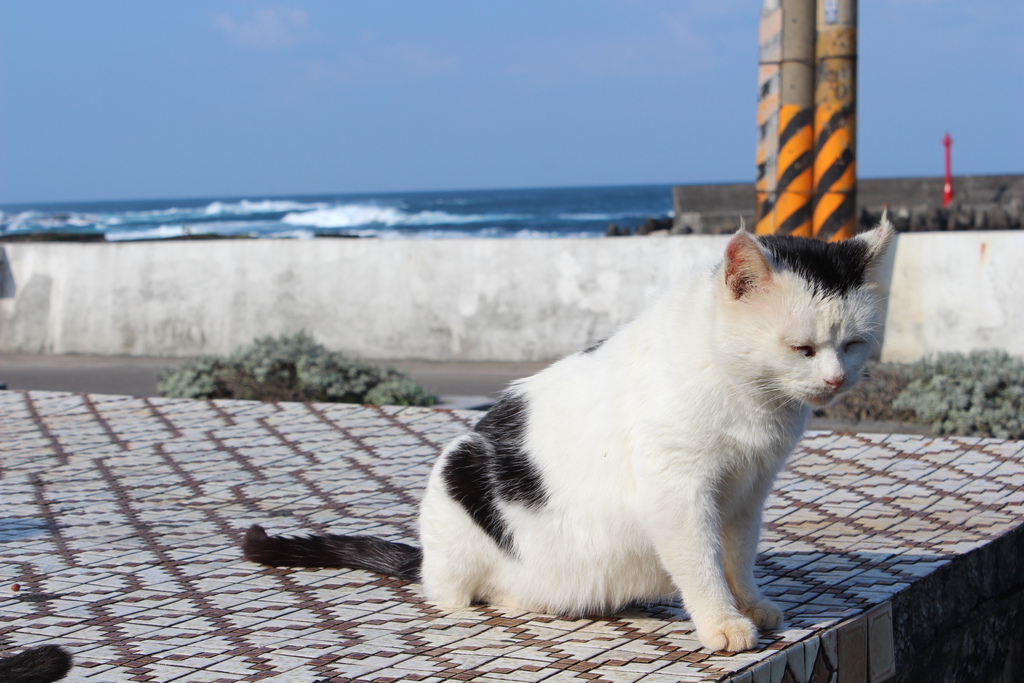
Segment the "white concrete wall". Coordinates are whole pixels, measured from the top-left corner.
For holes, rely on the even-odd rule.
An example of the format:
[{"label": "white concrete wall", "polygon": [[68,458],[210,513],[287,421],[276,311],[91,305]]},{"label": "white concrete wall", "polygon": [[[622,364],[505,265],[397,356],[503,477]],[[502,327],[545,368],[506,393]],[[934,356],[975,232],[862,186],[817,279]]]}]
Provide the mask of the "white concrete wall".
[{"label": "white concrete wall", "polygon": [[909,361],[941,351],[966,351],[985,348],[999,348],[1018,356],[1024,356],[1024,231],[968,231],[943,233],[913,233],[900,235],[891,272],[882,355],[884,360]]},{"label": "white concrete wall", "polygon": [[[258,336],[306,330],[329,347],[367,358],[518,361],[555,359],[600,339],[634,316],[653,294],[694,270],[710,268],[719,258],[727,237],[688,236],[576,240],[246,240],[78,244],[58,243],[4,244],[0,298],[0,350],[32,353],[176,356],[229,352]],[[884,277],[891,286],[883,351],[885,359],[907,360],[936,351],[996,347],[1024,356],[1024,270],[1017,265],[1024,253],[1024,232],[902,234]]]}]

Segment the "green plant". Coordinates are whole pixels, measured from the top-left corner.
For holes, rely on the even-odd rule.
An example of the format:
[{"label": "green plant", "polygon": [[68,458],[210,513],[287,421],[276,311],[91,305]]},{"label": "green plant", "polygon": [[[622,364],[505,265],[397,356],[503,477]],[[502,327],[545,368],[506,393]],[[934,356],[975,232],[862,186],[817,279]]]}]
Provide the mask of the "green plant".
[{"label": "green plant", "polygon": [[1003,351],[990,350],[972,352],[968,355],[949,353],[915,363],[912,369],[912,378],[894,402],[894,408],[913,411],[918,422],[930,424],[937,433],[989,436],[1011,439],[1024,439],[1024,360],[1013,357]]},{"label": "green plant", "polygon": [[337,352],[329,351],[305,332],[289,336],[259,338],[249,346],[227,357],[202,356],[160,376],[157,388],[162,396],[185,398],[228,398],[270,401],[312,401],[432,406],[435,398],[425,389],[399,371],[350,359]]}]

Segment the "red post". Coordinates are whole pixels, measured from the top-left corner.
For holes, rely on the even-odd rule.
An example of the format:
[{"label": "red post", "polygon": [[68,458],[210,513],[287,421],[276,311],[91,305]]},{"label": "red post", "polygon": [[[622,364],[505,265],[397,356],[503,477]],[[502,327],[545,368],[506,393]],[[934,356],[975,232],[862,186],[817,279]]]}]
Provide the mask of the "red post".
[{"label": "red post", "polygon": [[945,181],[943,189],[942,206],[945,207],[949,205],[953,198],[953,192],[951,170],[951,151],[952,139],[947,131],[943,139],[943,144],[945,148]]}]

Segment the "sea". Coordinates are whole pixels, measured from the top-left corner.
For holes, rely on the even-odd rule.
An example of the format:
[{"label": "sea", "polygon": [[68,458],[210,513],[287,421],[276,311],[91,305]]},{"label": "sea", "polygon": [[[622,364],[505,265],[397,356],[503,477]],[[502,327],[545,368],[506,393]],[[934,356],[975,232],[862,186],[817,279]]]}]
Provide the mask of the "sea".
[{"label": "sea", "polygon": [[392,239],[602,237],[612,222],[621,228],[634,228],[649,218],[666,218],[672,214],[672,185],[627,186],[281,196],[261,196],[163,200],[110,201],[79,203],[0,205],[0,237],[44,233],[53,236],[88,236],[109,241],[148,240],[214,236],[280,239],[300,239],[326,236]]}]

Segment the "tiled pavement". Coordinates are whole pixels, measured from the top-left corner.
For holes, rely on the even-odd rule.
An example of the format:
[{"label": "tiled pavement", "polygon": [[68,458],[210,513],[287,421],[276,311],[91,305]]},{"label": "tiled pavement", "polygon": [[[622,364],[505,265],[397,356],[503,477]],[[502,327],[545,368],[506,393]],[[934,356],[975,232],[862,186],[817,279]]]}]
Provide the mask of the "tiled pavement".
[{"label": "tiled pavement", "polygon": [[475,413],[406,408],[155,399],[42,392],[0,392],[0,655],[41,643],[61,642],[75,654],[76,666],[67,681],[276,681],[302,683],[357,680],[643,681],[649,683],[737,678],[744,681],[828,681],[872,642],[870,676],[880,681],[891,664],[891,619],[886,600],[921,576],[1021,524],[1024,507],[1024,441],[809,432],[770,499],[759,571],[767,592],[787,609],[788,628],[762,639],[759,651],[727,656],[701,651],[683,611],[674,602],[642,606],[602,619],[567,620],[484,606],[446,614],[420,601],[418,586],[360,571],[271,569],[243,562],[237,548],[243,530],[256,521],[274,532],[331,530],[414,541],[414,513],[426,473],[440,446],[479,417]]}]

